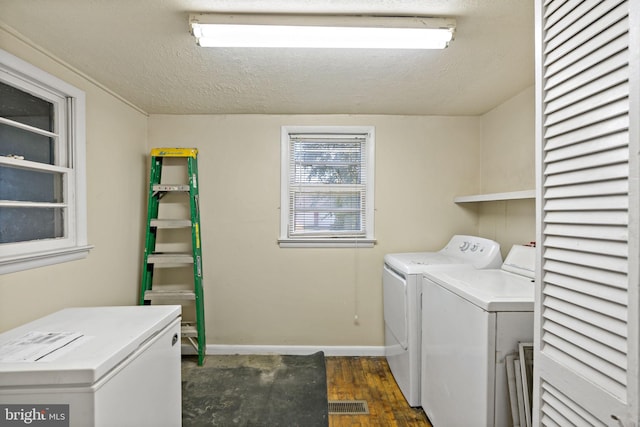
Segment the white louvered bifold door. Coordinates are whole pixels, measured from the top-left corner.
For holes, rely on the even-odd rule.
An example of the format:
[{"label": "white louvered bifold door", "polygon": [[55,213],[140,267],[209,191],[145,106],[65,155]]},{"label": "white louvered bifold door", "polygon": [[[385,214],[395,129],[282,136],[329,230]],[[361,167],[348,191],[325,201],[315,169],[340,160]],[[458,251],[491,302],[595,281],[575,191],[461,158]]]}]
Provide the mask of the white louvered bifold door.
[{"label": "white louvered bifold door", "polygon": [[536,305],[536,337],[534,425],[564,426],[637,425],[638,365],[638,231],[637,218],[638,86],[637,27],[631,26],[640,1],[538,1],[536,7],[538,204],[538,286]]}]

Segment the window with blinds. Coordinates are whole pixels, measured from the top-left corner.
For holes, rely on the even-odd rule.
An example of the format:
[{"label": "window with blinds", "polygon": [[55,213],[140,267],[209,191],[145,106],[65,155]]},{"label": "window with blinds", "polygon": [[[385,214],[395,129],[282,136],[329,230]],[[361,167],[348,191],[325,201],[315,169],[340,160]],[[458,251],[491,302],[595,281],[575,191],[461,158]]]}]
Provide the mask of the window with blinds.
[{"label": "window with blinds", "polygon": [[85,257],[90,248],[86,241],[86,212],[84,146],[85,93],[0,49],[0,274],[68,261]]},{"label": "window with blinds", "polygon": [[324,245],[329,244],[347,245],[360,244],[372,244],[373,234],[373,128],[351,127],[284,127],[282,134],[282,211],[280,244]]},{"label": "window with blinds", "polygon": [[633,261],[629,256],[637,228],[630,220],[632,202],[630,188],[630,108],[629,2],[624,1],[578,2],[557,1],[539,1],[538,24],[540,30],[538,74],[539,96],[539,140],[541,200],[539,204],[541,255],[540,280],[539,339],[536,356],[539,402],[533,418],[541,425],[607,425],[628,415],[626,407],[634,398],[629,394],[635,390],[629,364],[637,361],[629,349],[634,347],[629,321],[630,311],[639,308],[630,297],[629,267]]}]

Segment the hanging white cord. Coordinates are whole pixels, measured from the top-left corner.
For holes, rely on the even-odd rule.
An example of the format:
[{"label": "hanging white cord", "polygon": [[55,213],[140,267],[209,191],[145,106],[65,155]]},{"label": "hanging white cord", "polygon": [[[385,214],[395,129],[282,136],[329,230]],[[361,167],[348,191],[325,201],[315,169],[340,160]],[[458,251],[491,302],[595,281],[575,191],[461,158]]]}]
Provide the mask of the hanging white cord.
[{"label": "hanging white cord", "polygon": [[358,292],[359,274],[358,272],[359,268],[359,242],[357,236],[355,240],[354,257],[354,266],[355,270],[354,279],[354,324],[359,326],[359,306],[358,302],[359,296]]}]

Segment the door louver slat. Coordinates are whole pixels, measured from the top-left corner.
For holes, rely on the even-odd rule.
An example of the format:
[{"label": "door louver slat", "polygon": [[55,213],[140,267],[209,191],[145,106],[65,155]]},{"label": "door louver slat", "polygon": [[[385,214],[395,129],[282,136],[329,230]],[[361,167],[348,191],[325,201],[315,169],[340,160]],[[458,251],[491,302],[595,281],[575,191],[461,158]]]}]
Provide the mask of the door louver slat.
[{"label": "door louver slat", "polygon": [[554,99],[549,93],[545,99],[545,114],[550,114],[584,100],[611,88],[627,82],[628,68],[624,66],[609,73],[602,75],[586,84],[577,88],[570,92],[560,94]]},{"label": "door louver slat", "polygon": [[580,238],[593,239],[603,239],[621,241],[626,241],[628,238],[628,229],[621,227],[603,225],[590,225],[586,226],[582,225],[574,225],[566,224],[559,225],[550,223],[545,226],[544,233],[548,236],[556,235],[557,236],[575,236]]},{"label": "door louver slat", "polygon": [[628,225],[628,216],[626,211],[591,211],[589,212],[549,212],[544,214],[544,223],[551,223],[560,224],[564,223],[569,224],[582,224],[605,225]]},{"label": "door louver slat", "polygon": [[[544,265],[546,273],[545,280],[553,284],[559,284],[561,279],[556,279],[555,273],[565,281],[561,286],[570,287],[570,277],[592,283],[596,283],[606,287],[601,290],[611,295],[601,296],[602,298],[609,299],[613,301],[619,301],[615,289],[623,290],[625,294],[624,298],[626,298],[626,293],[628,285],[625,273],[616,273],[609,271],[603,271],[599,269],[588,266],[579,265],[550,260],[546,260]],[[580,286],[586,286],[583,282]],[[558,280],[555,283],[554,279]]]},{"label": "door louver slat", "polygon": [[622,321],[626,321],[626,305],[609,302],[601,298],[594,297],[584,294],[559,286],[549,286],[549,289],[545,289],[544,296],[551,296],[578,306],[590,309],[597,313]]},{"label": "door louver slat", "polygon": [[550,211],[559,210],[569,210],[573,211],[580,210],[623,210],[628,208],[628,199],[626,196],[613,195],[609,196],[601,196],[589,198],[587,197],[582,198],[550,199],[545,204],[545,209]]},{"label": "door louver slat", "polygon": [[548,236],[546,240],[547,247],[550,247],[569,250],[579,252],[587,252],[617,257],[625,257],[627,252],[627,246],[626,242],[619,242],[587,239],[577,236],[562,237],[558,236]]},{"label": "door louver slat", "polygon": [[[553,418],[544,418],[544,425],[563,425],[588,426],[603,427],[607,425],[599,420],[582,407],[578,405],[565,395],[548,383],[542,384],[543,391],[542,396],[545,403],[541,409],[543,413],[551,415],[554,414]],[[555,419],[562,424],[556,424]]]},{"label": "door louver slat", "polygon": [[546,307],[550,309],[549,312],[552,313],[555,311],[580,319],[586,323],[601,327],[619,336],[625,336],[626,332],[626,323],[608,316],[592,311],[588,308],[581,307],[571,303],[550,296],[546,296]]},{"label": "door louver slat", "polygon": [[[591,54],[594,50],[599,49],[614,41],[619,37],[625,35],[628,27],[628,23],[624,16],[621,16],[623,12],[623,8],[621,8],[618,14],[610,14],[608,21],[604,31],[592,31],[588,34],[584,31],[579,38],[572,38],[567,41],[557,49],[547,54],[545,66],[549,75],[553,75],[561,70],[569,67],[581,59]],[[592,37],[588,44],[583,43],[588,36]]]},{"label": "door louver slat", "polygon": [[[616,347],[611,347],[596,340],[590,336],[588,337],[569,327],[554,322],[549,319],[544,326],[544,331],[557,336],[566,337],[575,347],[579,348],[591,357],[596,357],[606,361],[606,364],[612,364],[621,369],[622,374],[616,378],[619,381],[626,381],[626,374],[623,372],[627,369],[626,358],[626,339],[622,339],[622,346],[619,342],[615,342]],[[611,336],[606,339],[609,343],[615,341]],[[574,323],[579,326],[586,326],[578,321]],[[579,328],[588,331],[588,327]]]},{"label": "door louver slat", "polygon": [[595,384],[601,387],[618,398],[624,398],[626,389],[626,373],[624,369],[618,367],[606,360],[601,359],[592,352],[584,350],[566,339],[564,335],[558,335],[544,331],[542,335],[545,344],[542,350],[550,357],[583,377],[588,378]]},{"label": "door louver slat", "polygon": [[[585,85],[595,81],[601,78],[605,75],[627,66],[628,62],[627,51],[619,51],[605,58],[602,57],[588,58],[594,67],[583,70],[576,70],[571,76],[566,73],[555,77],[551,82],[554,86],[550,86],[545,96],[545,102],[555,99],[563,95],[574,91]],[[586,66],[584,63],[580,65]]]},{"label": "door louver slat", "polygon": [[593,141],[599,138],[603,138],[616,133],[626,131],[629,125],[628,116],[619,116],[604,122],[600,122],[586,125],[582,128],[574,131],[556,136],[548,139],[545,148],[546,152],[558,147],[563,147],[587,141]]},{"label": "door louver slat", "polygon": [[547,26],[549,29],[555,25],[569,13],[570,13],[573,8],[575,8],[575,4],[570,1],[562,0],[555,1],[545,1],[545,10],[544,15]]},{"label": "door louver slat", "polygon": [[[629,92],[629,88],[627,82],[623,82],[615,86],[610,87],[604,92],[600,92],[593,94],[583,99],[567,105],[564,108],[554,111],[545,110],[546,119],[545,126],[551,126],[562,121],[574,118],[580,118],[581,122],[588,119],[588,115],[583,117],[583,113],[591,112],[591,114],[595,114],[599,109],[606,108],[609,115],[613,114],[609,105],[614,101],[626,98]],[[613,115],[625,114],[623,108],[618,114]]]},{"label": "door louver slat", "polygon": [[558,20],[554,22],[548,22],[544,39],[546,50],[551,51],[562,44],[573,38],[577,38],[579,34],[585,32],[585,22],[596,22],[611,13],[611,7],[608,5],[602,5],[595,7],[589,2],[571,2],[567,5],[574,8],[568,11]]},{"label": "door louver slat", "polygon": [[611,334],[609,332],[597,327],[588,324],[579,320],[558,312],[551,312],[547,318],[552,321],[550,324],[559,325],[568,325],[570,330],[572,329],[583,336],[589,337],[605,346],[609,347],[616,350],[621,354],[626,353],[627,349],[626,337],[623,337]]},{"label": "door louver slat", "polygon": [[548,175],[546,178],[546,187],[554,187],[564,185],[568,185],[584,183],[588,183],[625,178],[628,174],[628,164],[617,164],[606,166],[602,166],[598,168],[594,168],[563,173],[561,174]]},{"label": "door louver slat", "polygon": [[556,147],[553,151],[549,151],[545,153],[545,162],[550,164],[557,161],[583,156],[628,146],[628,135],[625,133],[615,133],[603,136],[594,140],[589,140],[560,147]]},{"label": "door louver slat", "polygon": [[[582,115],[565,120],[559,121],[560,113],[555,113],[550,116],[550,122],[548,130],[545,134],[546,137],[551,138],[556,135],[568,133],[582,128],[586,124],[603,122],[609,119],[615,118],[625,114],[627,105],[626,94],[624,99],[619,99],[619,94],[617,101],[611,102],[598,108],[593,108],[586,111]],[[595,107],[593,104],[591,107]]]},{"label": "door louver slat", "polygon": [[628,269],[628,265],[627,260],[613,257],[600,256],[599,254],[593,254],[581,252],[577,253],[572,251],[554,248],[546,248],[544,258],[546,260],[551,260],[560,261],[577,265],[587,266],[593,268],[600,269],[604,271],[611,271],[619,273],[626,273]]},{"label": "door louver slat", "polygon": [[610,44],[601,48],[590,46],[593,50],[586,56],[580,59],[570,67],[560,70],[555,74],[548,74],[548,84],[550,90],[562,84],[569,85],[578,82],[586,83],[594,80],[594,76],[589,72],[596,68],[600,69],[599,75],[613,71],[625,65],[625,50],[628,45],[628,39],[626,35],[622,35],[616,39]]},{"label": "door louver slat", "polygon": [[553,187],[547,190],[546,195],[549,199],[563,198],[582,197],[588,196],[590,194],[596,196],[611,194],[615,194],[619,195],[628,193],[628,182],[622,178],[618,180],[614,180],[594,183],[577,184],[569,186],[559,187]]},{"label": "door louver slat", "polygon": [[[595,49],[601,47],[606,41],[615,38],[615,34],[611,35],[611,31],[607,32],[602,31],[603,27],[610,30],[616,27],[616,23],[626,18],[626,11],[623,4],[609,10],[611,4],[601,4],[584,14],[585,10],[593,5],[588,2],[584,2],[573,11],[562,19],[558,25],[550,29],[547,35],[548,44],[546,44],[545,67],[554,62],[572,58],[571,53],[578,53],[585,51],[584,46],[588,45]],[[593,19],[594,25],[584,28],[584,22]],[[625,33],[618,30],[618,34]]]},{"label": "door louver slat", "polygon": [[626,164],[629,155],[628,148],[626,146],[615,149],[612,149],[607,151],[559,161],[549,163],[545,169],[545,174],[548,175],[557,174],[575,171],[616,164]]},{"label": "door louver slat", "polygon": [[[593,269],[586,269],[578,266],[578,270],[571,271],[571,273],[578,273],[570,276],[566,274],[557,273],[553,270],[553,266],[549,266],[545,277],[545,281],[556,286],[597,298],[601,299],[604,301],[610,301],[622,305],[626,304],[626,283],[622,279],[615,284],[601,282],[597,280],[603,276],[588,276],[588,272],[593,271]],[[620,279],[624,278],[624,275],[620,274]],[[610,274],[606,276],[609,278]]]}]

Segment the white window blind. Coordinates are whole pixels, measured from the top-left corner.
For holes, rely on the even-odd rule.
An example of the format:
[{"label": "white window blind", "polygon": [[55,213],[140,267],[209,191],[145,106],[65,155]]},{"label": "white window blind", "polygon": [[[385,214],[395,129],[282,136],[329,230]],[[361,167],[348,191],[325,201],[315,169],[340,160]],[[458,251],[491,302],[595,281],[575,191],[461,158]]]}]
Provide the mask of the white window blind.
[{"label": "white window blind", "polygon": [[302,129],[290,130],[283,131],[283,201],[285,205],[283,211],[281,241],[288,240],[311,243],[334,242],[354,242],[372,239],[372,210],[370,200],[372,196],[372,157],[373,141],[371,132],[355,129],[316,128]]},{"label": "white window blind", "polygon": [[630,223],[630,132],[629,1],[580,2],[551,0],[537,2],[538,47],[540,58],[537,65],[539,146],[540,165],[538,180],[539,186],[540,254],[536,358],[536,408],[533,421],[537,425],[609,425],[629,419],[630,391],[637,394],[637,385],[632,385],[630,363],[637,363],[637,357],[630,354],[629,309],[639,309],[630,299],[629,265],[639,261],[630,257],[632,235],[637,226]]}]

